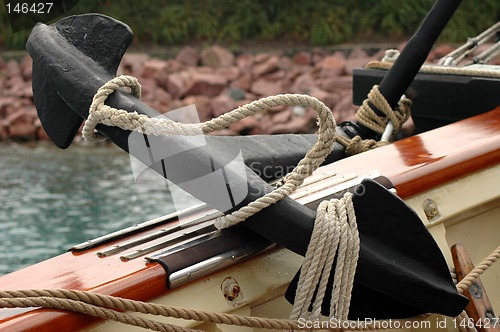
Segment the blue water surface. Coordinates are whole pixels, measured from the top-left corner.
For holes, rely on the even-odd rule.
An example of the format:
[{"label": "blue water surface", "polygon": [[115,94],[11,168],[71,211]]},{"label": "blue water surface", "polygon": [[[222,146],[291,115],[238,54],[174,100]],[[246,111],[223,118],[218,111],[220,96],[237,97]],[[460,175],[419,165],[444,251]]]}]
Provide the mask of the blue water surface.
[{"label": "blue water surface", "polygon": [[154,176],[141,178],[139,184],[135,182],[128,154],[109,144],[91,145],[75,144],[65,150],[60,150],[47,141],[27,144],[0,143],[0,275],[16,270],[67,251],[73,245],[116,230],[175,211],[170,194],[162,180]]}]

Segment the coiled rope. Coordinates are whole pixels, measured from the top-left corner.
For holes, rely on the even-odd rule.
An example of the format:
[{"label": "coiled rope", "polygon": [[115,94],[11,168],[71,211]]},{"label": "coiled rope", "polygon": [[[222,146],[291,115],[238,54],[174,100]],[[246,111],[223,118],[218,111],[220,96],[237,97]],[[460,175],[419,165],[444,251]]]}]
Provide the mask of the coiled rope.
[{"label": "coiled rope", "polygon": [[[132,300],[106,295],[74,290],[56,289],[39,289],[32,290],[0,291],[0,307],[9,308],[40,307],[67,310],[86,314],[96,317],[114,320],[123,323],[141,327],[156,331],[192,332],[196,330],[129,315],[115,310],[135,312],[211,323],[279,330],[313,330],[315,327],[308,327],[296,320],[288,319],[273,319],[257,317],[250,317],[238,315],[194,310]],[[500,245],[487,257],[461,281],[457,285],[457,290],[461,292],[483,273],[495,262],[500,258]],[[379,329],[376,324],[347,324],[352,331],[370,331]],[[409,320],[418,321],[425,319],[428,315],[421,315],[410,319],[391,320],[403,322]],[[340,331],[340,329],[332,329],[332,331]]]},{"label": "coiled rope", "polygon": [[[296,320],[300,318],[311,321],[318,320],[321,314],[321,309],[330,274],[335,258],[337,259],[334,275],[333,287],[331,297],[329,318],[334,318],[342,320],[347,320],[355,272],[359,255],[359,236],[351,193],[346,193],[343,198],[321,202],[317,210],[317,216],[309,244],[301,270],[292,312],[290,318]],[[311,303],[313,303],[310,315],[306,316]],[[314,302],[312,301],[316,292]]]}]

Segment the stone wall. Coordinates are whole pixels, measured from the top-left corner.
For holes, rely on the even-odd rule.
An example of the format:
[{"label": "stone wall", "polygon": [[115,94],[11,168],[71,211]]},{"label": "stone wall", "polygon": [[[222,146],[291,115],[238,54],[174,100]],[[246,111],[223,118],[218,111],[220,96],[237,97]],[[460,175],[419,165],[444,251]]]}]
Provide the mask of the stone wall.
[{"label": "stone wall", "polygon": [[[363,66],[371,60],[379,60],[383,55],[383,49],[370,57],[362,48],[356,48],[347,53],[339,51],[332,53],[316,48],[309,52],[298,52],[293,57],[285,56],[283,52],[267,53],[243,53],[236,56],[227,50],[218,46],[213,46],[200,51],[191,47],[185,47],[180,50],[175,58],[166,60],[151,57],[143,53],[134,53],[126,54],[117,73],[137,76],[143,88],[142,100],[153,108],[162,113],[195,103],[201,122],[210,119],[261,97],[283,93],[304,93],[318,98],[333,110],[337,122],[352,120],[357,107],[352,105],[352,72],[354,68]],[[20,61],[0,59],[0,140],[43,140],[47,138],[38,118],[33,103],[33,96],[31,85],[32,64],[29,56],[25,56]],[[270,110],[245,119],[218,133],[224,135],[298,133],[315,132],[316,114],[312,111],[297,107],[289,107]],[[429,61],[434,61],[450,51],[451,47],[444,45],[435,49],[429,57]],[[178,119],[183,122],[189,122],[189,119]]]}]

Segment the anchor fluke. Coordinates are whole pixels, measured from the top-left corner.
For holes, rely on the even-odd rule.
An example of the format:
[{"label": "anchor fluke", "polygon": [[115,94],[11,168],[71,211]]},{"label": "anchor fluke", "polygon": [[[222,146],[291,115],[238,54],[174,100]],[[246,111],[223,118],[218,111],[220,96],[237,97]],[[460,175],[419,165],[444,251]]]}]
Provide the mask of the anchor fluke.
[{"label": "anchor fluke", "polygon": [[33,59],[33,96],[37,111],[42,124],[48,135],[59,148],[67,148],[71,143],[83,121],[82,117],[77,110],[73,110],[64,99],[58,90],[54,81],[59,76],[54,74],[54,70],[70,75],[75,66],[60,54],[67,54],[73,61],[82,62],[82,56],[85,56],[85,61],[91,61],[93,69],[106,73],[111,77],[115,76],[119,64],[132,39],[132,30],[125,24],[110,17],[97,14],[87,14],[85,15],[73,16],[62,19],[53,25],[37,24],[34,28],[27,42],[27,49]]}]

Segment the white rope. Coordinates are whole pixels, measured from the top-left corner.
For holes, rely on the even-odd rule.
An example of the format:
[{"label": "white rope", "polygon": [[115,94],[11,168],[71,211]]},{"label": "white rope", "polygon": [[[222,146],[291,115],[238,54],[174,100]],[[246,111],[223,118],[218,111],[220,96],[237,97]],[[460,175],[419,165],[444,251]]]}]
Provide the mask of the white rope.
[{"label": "white rope", "polygon": [[140,85],[135,77],[121,76],[113,79],[100,88],[95,95],[89,110],[89,115],[81,134],[85,140],[92,142],[102,140],[102,136],[95,131],[95,127],[100,123],[110,126],[116,126],[122,129],[136,131],[149,135],[199,135],[226,128],[232,123],[263,110],[282,105],[287,106],[298,105],[309,107],[317,112],[319,125],[318,140],[314,146],[308,151],[306,155],[291,172],[285,176],[285,181],[282,186],[263,196],[234,212],[216,219],[215,226],[220,229],[227,228],[234,225],[291,194],[295,189],[301,185],[304,179],[320,166],[332,150],[336,137],[336,124],[331,111],[326,105],[317,99],[308,95],[292,94],[286,94],[266,97],[243,106],[209,121],[198,124],[186,124],[178,123],[166,118],[162,119],[153,118],[133,112],[113,108],[104,104],[107,97],[116,90],[122,87],[130,87],[136,97],[140,98]]},{"label": "white rope", "polygon": [[[352,199],[352,194],[346,193],[340,200],[336,199],[322,202],[318,207],[316,219],[312,235],[307,250],[304,263],[301,269],[294,302],[294,307],[291,314],[290,319],[295,320],[302,318],[310,321],[318,320],[321,314],[321,309],[335,257],[337,257],[335,269],[329,316],[340,320],[347,320],[355,272],[359,255],[359,247],[360,243]],[[311,314],[307,318],[307,312],[312,302]],[[314,293],[316,295],[313,302]]]},{"label": "white rope", "polygon": [[[311,108],[317,112],[319,121],[318,141],[298,164],[293,171],[285,176],[283,185],[232,213],[216,219],[215,224],[218,229],[226,228],[238,223],[289,195],[323,162],[331,151],[336,138],[336,125],[331,110],[315,98],[305,95],[281,95],[264,98],[238,108],[215,119],[199,124],[183,124],[174,122],[168,119],[155,119],[142,115],[112,108],[104,104],[107,97],[121,87],[129,86],[135,96],[140,97],[140,85],[134,77],[122,76],[112,80],[99,89],[92,102],[82,134],[85,140],[94,141],[103,139],[95,130],[96,125],[100,123],[111,126],[117,126],[125,130],[137,131],[149,135],[198,135],[226,128],[230,124],[254,113],[280,105],[299,105]],[[319,319],[323,302],[332,268],[336,259],[330,307],[330,317],[347,321],[355,272],[359,255],[359,237],[351,194],[347,192],[342,199],[322,202],[319,207],[313,231],[299,279],[294,308],[291,314],[291,319],[304,318],[314,297],[310,320]],[[385,113],[399,128],[406,116],[402,115],[398,117],[375,87],[368,97],[383,109],[389,109]],[[369,122],[370,114],[359,112],[362,121]],[[385,123],[373,122],[367,123],[377,129],[382,128]],[[347,142],[349,146],[354,144]]]},{"label": "white rope", "polygon": [[[422,65],[418,73],[430,74],[445,75],[470,76],[478,77],[495,78],[500,78],[500,70],[491,69],[487,69],[482,67],[466,66],[460,67],[449,66],[435,65]],[[388,70],[392,67],[393,63],[389,62],[373,61],[366,64],[365,68],[372,69],[381,69]]]}]

